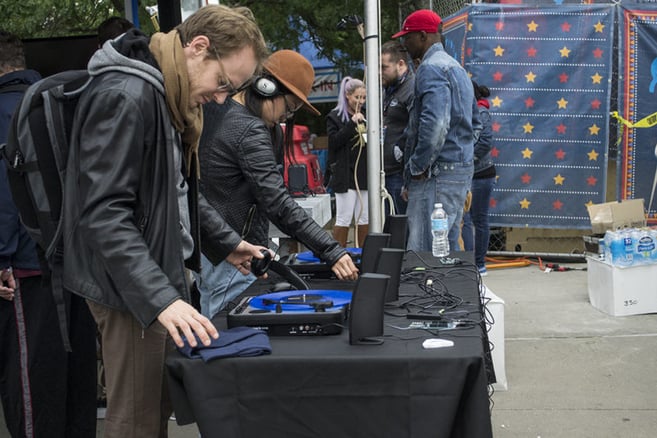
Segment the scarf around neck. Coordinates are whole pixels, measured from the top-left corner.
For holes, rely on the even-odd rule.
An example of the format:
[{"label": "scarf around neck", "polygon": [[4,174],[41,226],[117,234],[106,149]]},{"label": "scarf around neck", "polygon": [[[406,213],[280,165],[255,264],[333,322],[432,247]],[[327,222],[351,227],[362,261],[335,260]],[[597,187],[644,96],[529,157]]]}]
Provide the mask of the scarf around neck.
[{"label": "scarf around neck", "polygon": [[163,76],[167,106],[175,129],[180,132],[186,161],[187,176],[190,176],[192,163],[194,160],[197,179],[199,176],[198,149],[203,123],[203,113],[200,107],[190,108],[189,103],[190,84],[184,50],[177,30],[173,30],[167,33],[156,32],[151,38],[149,48],[160,66]]}]

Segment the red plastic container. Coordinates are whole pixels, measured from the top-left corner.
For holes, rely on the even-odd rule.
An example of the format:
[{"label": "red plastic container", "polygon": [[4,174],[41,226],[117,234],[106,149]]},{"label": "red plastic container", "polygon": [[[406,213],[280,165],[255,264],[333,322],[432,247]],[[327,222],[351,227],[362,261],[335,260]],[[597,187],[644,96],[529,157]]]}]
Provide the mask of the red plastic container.
[{"label": "red plastic container", "polygon": [[[312,194],[310,193],[320,194],[327,193],[323,184],[323,176],[320,164],[317,156],[311,152],[309,144],[310,134],[309,127],[302,125],[295,125],[293,134],[294,148],[294,154],[290,157],[285,156],[285,162],[284,177],[285,183],[292,195]],[[305,166],[306,184],[300,184],[299,179],[300,165]],[[290,185],[289,174],[293,173],[292,188]],[[292,172],[290,172],[290,166],[292,166]]]}]

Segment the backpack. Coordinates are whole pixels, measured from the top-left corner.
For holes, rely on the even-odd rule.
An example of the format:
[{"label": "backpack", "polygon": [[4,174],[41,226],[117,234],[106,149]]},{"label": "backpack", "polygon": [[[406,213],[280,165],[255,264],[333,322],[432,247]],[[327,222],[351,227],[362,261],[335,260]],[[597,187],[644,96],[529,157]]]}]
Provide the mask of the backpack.
[{"label": "backpack", "polygon": [[16,84],[13,84],[5,86],[1,88],[0,89],[0,94],[5,93],[14,92],[18,92],[16,91],[22,92],[26,90],[30,85],[25,83],[20,83]]},{"label": "backpack", "polygon": [[51,276],[52,289],[57,309],[62,337],[66,351],[72,351],[69,340],[67,318],[69,303],[63,292],[63,255],[62,222],[63,192],[71,133],[75,111],[79,98],[92,79],[86,70],[72,70],[59,73],[42,79],[28,87],[16,109],[10,125],[6,144],[2,146],[2,155],[6,161],[9,185],[22,222],[31,237],[43,251]]}]

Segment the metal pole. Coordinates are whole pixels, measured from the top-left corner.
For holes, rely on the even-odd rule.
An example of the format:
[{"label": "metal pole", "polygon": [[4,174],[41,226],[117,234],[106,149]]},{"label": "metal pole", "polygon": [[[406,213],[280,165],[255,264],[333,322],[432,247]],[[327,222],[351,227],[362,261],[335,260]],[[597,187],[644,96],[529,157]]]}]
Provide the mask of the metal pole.
[{"label": "metal pole", "polygon": [[492,257],[498,256],[501,257],[510,257],[514,258],[521,257],[527,257],[548,259],[570,259],[574,260],[585,261],[586,257],[586,254],[567,253],[558,253],[536,252],[525,252],[503,251],[488,251],[485,255]]},{"label": "metal pole", "polygon": [[367,170],[369,213],[369,226],[370,232],[382,232],[381,183],[381,117],[380,113],[381,103],[380,95],[381,91],[379,70],[380,60],[380,44],[378,32],[379,28],[379,9],[377,0],[365,0],[365,36],[366,72],[367,112]]}]

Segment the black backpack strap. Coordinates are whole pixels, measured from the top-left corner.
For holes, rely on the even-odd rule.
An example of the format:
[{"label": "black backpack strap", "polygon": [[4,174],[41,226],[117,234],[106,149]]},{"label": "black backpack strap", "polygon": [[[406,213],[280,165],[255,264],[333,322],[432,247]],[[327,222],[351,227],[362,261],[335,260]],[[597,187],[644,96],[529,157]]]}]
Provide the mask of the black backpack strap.
[{"label": "black backpack strap", "polygon": [[52,292],[57,312],[59,322],[60,332],[64,347],[66,352],[72,352],[72,348],[70,340],[68,326],[70,311],[70,296],[64,292],[63,281],[63,266],[62,253],[57,250],[54,255],[50,258],[51,284]]},{"label": "black backpack strap", "polygon": [[23,92],[28,89],[30,85],[25,83],[15,83],[17,84],[12,84],[4,86],[0,88],[0,93],[19,92]]}]

